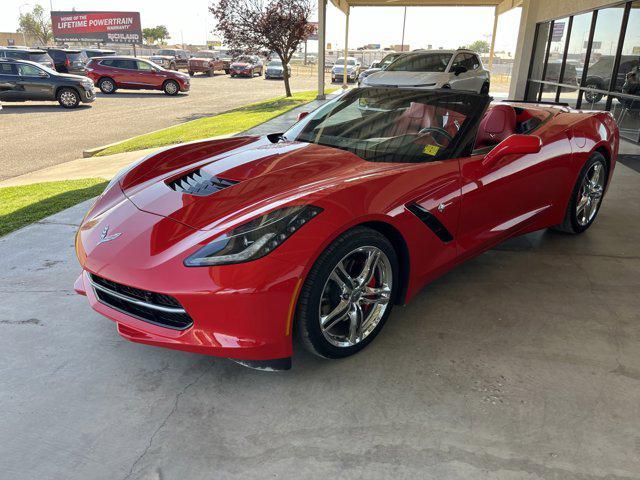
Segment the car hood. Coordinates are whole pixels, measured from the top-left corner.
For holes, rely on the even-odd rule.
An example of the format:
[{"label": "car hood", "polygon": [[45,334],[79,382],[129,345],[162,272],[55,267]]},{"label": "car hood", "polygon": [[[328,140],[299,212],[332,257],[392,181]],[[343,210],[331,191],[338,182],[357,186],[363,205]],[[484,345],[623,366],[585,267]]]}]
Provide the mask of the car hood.
[{"label": "car hood", "polygon": [[[366,162],[354,154],[330,147],[298,142],[282,142],[274,144],[266,137],[235,137],[230,139],[196,142],[165,150],[144,161],[127,173],[120,183],[125,194],[139,210],[169,218],[194,229],[222,231],[231,223],[247,220],[260,213],[294,201],[312,202],[338,189],[380,172],[394,168],[394,164]],[[179,189],[173,189],[171,185],[193,182],[192,171],[203,177],[214,177],[232,184],[205,197],[184,193]]]},{"label": "car hood", "polygon": [[188,60],[190,61],[194,60],[201,61],[213,61],[213,59],[206,57],[192,57]]},{"label": "car hood", "polygon": [[241,68],[245,67],[249,67],[253,64],[252,63],[242,62],[233,62],[232,64],[231,62],[231,67]]},{"label": "car hood", "polygon": [[366,85],[371,86],[402,86],[406,87],[415,86],[431,86],[428,84],[436,84],[445,83],[448,79],[448,74],[437,72],[413,72],[379,71],[366,77]]},{"label": "car hood", "polygon": [[55,77],[60,78],[67,80],[74,80],[80,82],[87,80],[87,77],[80,75],[75,74],[57,73]]},{"label": "car hood", "polygon": [[160,55],[153,55],[148,58],[153,59],[165,59],[170,60],[168,59],[172,59],[176,58],[172,56]]}]

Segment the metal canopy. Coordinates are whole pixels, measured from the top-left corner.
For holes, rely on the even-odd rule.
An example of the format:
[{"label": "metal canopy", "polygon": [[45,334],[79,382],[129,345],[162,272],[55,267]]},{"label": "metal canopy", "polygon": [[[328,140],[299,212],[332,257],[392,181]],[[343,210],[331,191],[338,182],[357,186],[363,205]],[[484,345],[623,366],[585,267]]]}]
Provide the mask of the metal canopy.
[{"label": "metal canopy", "polygon": [[500,14],[505,12],[522,4],[523,0],[330,0],[332,4],[341,10],[346,13],[349,7],[375,6],[379,7],[410,6],[420,6],[447,7],[456,6],[463,7],[492,6],[497,8],[497,13]]}]

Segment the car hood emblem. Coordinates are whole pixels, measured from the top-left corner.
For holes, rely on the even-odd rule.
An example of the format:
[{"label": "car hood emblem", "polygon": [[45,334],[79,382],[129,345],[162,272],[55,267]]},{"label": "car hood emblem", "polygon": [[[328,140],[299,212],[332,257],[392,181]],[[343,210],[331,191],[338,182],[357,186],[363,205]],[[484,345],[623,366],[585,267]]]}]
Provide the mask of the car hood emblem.
[{"label": "car hood emblem", "polygon": [[109,242],[116,239],[117,238],[123,234],[121,232],[115,233],[111,235],[108,234],[109,230],[109,226],[106,226],[102,231],[100,237],[100,241],[99,239],[98,245]]}]

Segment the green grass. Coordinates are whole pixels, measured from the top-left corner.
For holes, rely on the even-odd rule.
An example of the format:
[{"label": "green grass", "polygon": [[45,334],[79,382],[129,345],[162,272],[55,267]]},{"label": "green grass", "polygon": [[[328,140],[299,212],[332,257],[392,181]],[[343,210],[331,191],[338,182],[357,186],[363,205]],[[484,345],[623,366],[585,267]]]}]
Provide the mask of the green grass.
[{"label": "green grass", "polygon": [[98,195],[103,191],[107,183],[104,179],[94,178],[77,180],[48,182],[22,186],[0,188],[0,237],[18,229]]},{"label": "green grass", "polygon": [[141,135],[117,144],[99,152],[96,156],[103,156],[155,147],[159,147],[243,131],[258,125],[282,114],[294,108],[314,100],[318,92],[314,91],[294,93],[292,97],[279,97],[251,104],[210,117],[205,117],[147,134]]}]

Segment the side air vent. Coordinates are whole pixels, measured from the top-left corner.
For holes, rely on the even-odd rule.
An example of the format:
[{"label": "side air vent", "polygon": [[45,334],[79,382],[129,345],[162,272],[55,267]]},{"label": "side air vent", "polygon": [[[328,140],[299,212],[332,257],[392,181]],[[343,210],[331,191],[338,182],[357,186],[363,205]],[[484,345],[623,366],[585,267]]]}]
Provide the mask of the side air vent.
[{"label": "side air vent", "polygon": [[442,242],[447,243],[452,242],[453,237],[447,229],[433,214],[416,203],[407,204],[406,208],[420,219]]},{"label": "side air vent", "polygon": [[239,182],[219,178],[212,176],[199,169],[166,183],[170,188],[177,192],[190,195],[201,196],[207,196],[217,192],[230,186],[234,185]]}]

